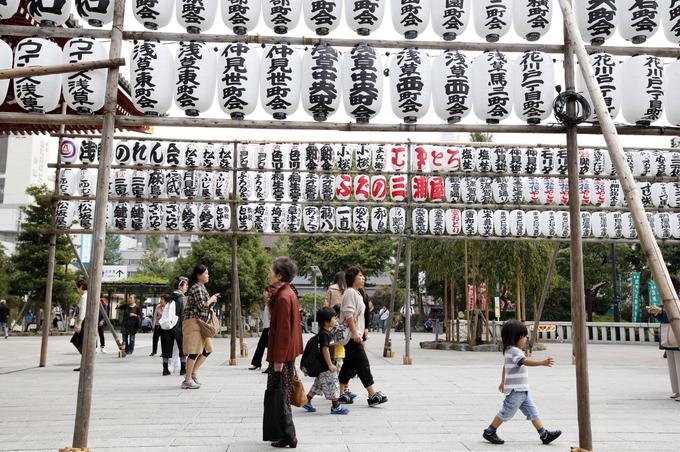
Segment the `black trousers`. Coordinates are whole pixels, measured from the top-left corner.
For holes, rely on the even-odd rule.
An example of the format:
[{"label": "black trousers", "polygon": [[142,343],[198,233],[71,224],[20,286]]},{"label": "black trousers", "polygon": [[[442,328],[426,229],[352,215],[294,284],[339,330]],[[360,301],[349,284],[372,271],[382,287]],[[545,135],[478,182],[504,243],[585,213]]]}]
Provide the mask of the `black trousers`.
[{"label": "black trousers", "polygon": [[176,341],[179,351],[180,358],[185,356],[183,350],[183,339],[182,330],[179,328],[173,328],[169,330],[161,330],[161,341],[162,357],[166,359],[172,358],[174,344]]},{"label": "black trousers", "polygon": [[162,330],[160,326],[159,325],[155,327],[154,327],[153,331],[152,344],[152,354],[156,354],[158,350],[158,343],[161,338],[161,334]]},{"label": "black trousers", "polygon": [[354,375],[358,375],[364,387],[366,388],[374,384],[373,376],[372,376],[369,362],[363,345],[352,340],[345,345],[345,358],[341,369],[339,373],[339,382],[344,385],[348,384],[350,380]]},{"label": "black trousers", "polygon": [[258,341],[257,347],[253,356],[251,363],[252,366],[257,367],[262,367],[262,359],[264,355],[264,352],[267,347],[268,343],[268,336],[269,328],[264,328],[260,337]]},{"label": "black trousers", "polygon": [[103,325],[98,325],[98,333],[99,339],[100,345],[99,343],[100,348],[104,348],[105,346],[105,339],[104,332],[105,326]]}]

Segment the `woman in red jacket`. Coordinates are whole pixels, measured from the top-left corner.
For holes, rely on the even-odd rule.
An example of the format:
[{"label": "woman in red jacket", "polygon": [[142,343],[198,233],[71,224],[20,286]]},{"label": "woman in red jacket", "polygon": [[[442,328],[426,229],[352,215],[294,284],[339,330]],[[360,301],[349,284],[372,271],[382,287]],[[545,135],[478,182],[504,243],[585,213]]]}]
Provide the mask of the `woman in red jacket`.
[{"label": "woman in red jacket", "polygon": [[275,418],[282,418],[284,427],[280,437],[270,437],[265,430],[264,441],[273,441],[271,446],[283,448],[287,447],[296,448],[297,440],[290,405],[293,381],[295,374],[295,359],[303,353],[301,322],[298,299],[290,285],[297,271],[295,263],[287,257],[279,257],[274,260],[269,271],[268,280],[267,298],[271,316],[268,341],[267,360],[270,364],[268,377],[267,388],[271,389],[281,387],[284,395],[284,405],[282,413],[268,413],[269,407],[265,404],[264,419],[271,419],[273,414]]}]

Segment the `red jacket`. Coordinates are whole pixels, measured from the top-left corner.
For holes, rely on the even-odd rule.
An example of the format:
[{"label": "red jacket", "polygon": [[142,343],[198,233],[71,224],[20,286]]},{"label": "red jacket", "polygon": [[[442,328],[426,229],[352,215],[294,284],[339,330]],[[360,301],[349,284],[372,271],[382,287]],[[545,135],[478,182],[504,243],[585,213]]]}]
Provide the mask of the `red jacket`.
[{"label": "red jacket", "polygon": [[271,363],[278,362],[291,362],[303,353],[301,321],[298,299],[289,284],[283,284],[272,297],[270,304],[270,325],[268,341],[267,361]]}]

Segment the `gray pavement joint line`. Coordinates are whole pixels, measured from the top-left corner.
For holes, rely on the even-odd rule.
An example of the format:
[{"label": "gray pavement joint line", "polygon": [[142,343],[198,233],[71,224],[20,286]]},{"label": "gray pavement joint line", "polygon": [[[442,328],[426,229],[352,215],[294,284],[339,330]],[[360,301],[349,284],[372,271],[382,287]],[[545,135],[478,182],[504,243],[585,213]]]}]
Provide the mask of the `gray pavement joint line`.
[{"label": "gray pavement joint line", "polygon": [[40,368],[37,366],[33,366],[26,368],[13,370],[4,372],[0,372],[0,375],[6,375],[21,372],[31,370]]}]

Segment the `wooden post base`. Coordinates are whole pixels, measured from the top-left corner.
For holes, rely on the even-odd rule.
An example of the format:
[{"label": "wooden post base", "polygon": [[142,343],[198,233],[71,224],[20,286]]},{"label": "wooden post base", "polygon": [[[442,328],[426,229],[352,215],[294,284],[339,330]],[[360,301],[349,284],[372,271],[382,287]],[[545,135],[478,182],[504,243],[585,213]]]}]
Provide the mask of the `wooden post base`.
[{"label": "wooden post base", "polygon": [[403,359],[403,364],[406,365],[412,365],[413,363],[412,357],[408,356],[404,356]]},{"label": "wooden post base", "polygon": [[387,348],[383,350],[383,357],[388,358],[392,358],[396,355],[395,354],[391,349]]},{"label": "wooden post base", "polygon": [[571,447],[571,452],[592,452],[578,447],[577,447]]},{"label": "wooden post base", "polygon": [[61,448],[60,447],[59,452],[89,452],[92,450],[89,448],[72,448],[69,447],[65,448]]},{"label": "wooden post base", "polygon": [[229,360],[229,365],[232,366],[236,366],[238,364],[238,360],[235,358]]}]

